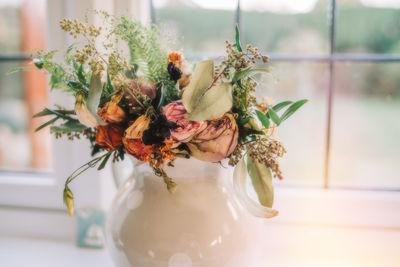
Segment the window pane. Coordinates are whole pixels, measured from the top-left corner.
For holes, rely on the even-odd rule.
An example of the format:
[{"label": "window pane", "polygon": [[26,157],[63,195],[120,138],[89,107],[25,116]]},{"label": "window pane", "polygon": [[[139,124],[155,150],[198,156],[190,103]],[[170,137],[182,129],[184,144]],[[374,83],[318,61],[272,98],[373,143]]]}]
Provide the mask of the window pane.
[{"label": "window pane", "polygon": [[234,31],[235,19],[234,17],[237,1],[225,1],[221,0],[207,1],[198,0],[188,1],[160,0],[153,0],[155,8],[156,22],[160,25],[162,32],[168,34],[174,39],[176,38],[178,42],[173,49],[184,49],[185,55],[192,55],[195,53],[222,54],[225,50],[225,40],[234,40]]},{"label": "window pane", "polygon": [[358,1],[338,0],[338,12],[336,34],[336,44],[338,52],[367,53],[391,53],[400,54],[400,1],[384,0],[362,0]]},{"label": "window pane", "polygon": [[0,2],[0,53],[15,53],[21,51],[21,24],[20,9],[21,1],[13,0],[4,0]]},{"label": "window pane", "polygon": [[328,53],[328,18],[327,13],[329,0],[305,0],[301,1],[293,0],[283,0],[279,1],[273,0],[244,0],[239,3],[241,3],[243,15],[243,19],[244,41],[253,44],[258,47],[263,51],[278,53],[296,53],[319,54],[324,54]]},{"label": "window pane", "polygon": [[324,162],[326,119],[326,93],[328,73],[327,64],[317,63],[276,63],[272,65],[272,72],[275,77],[263,74],[260,86],[258,96],[265,96],[272,97],[275,104],[285,100],[298,100],[306,98],[310,100],[290,118],[282,123],[278,128],[276,138],[284,144],[288,152],[281,161],[282,172],[285,178],[281,183],[302,184],[311,184],[322,185],[322,181]]},{"label": "window pane", "polygon": [[347,185],[364,187],[400,187],[400,137],[400,77],[398,73],[400,63],[361,64],[357,63],[337,63],[335,67],[335,92],[332,122],[332,148],[330,174],[332,185]]},{"label": "window pane", "polygon": [[[42,91],[36,87],[25,84],[26,78],[33,82],[32,78],[27,77],[28,73],[23,73],[19,72],[11,74],[7,74],[11,69],[21,66],[19,63],[0,63],[0,170],[19,170],[35,168],[45,169],[50,167],[50,142],[48,129],[42,132],[34,133],[33,128],[43,123],[43,119],[32,121],[31,116],[34,112],[43,108],[42,103],[47,101],[47,94],[43,94],[46,90],[46,85],[38,82],[37,85],[42,87]],[[36,93],[27,93],[27,89]],[[29,75],[35,74],[31,70]]]}]

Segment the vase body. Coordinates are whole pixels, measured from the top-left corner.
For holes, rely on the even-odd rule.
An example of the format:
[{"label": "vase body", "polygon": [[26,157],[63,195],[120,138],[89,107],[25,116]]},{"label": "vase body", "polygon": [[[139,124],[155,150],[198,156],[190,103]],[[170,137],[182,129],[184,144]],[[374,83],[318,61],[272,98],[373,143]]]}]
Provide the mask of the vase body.
[{"label": "vase body", "polygon": [[116,266],[131,266],[135,267],[150,266],[186,267],[197,266],[217,267],[230,266],[237,266],[238,259],[245,252],[248,245],[245,223],[246,218],[243,209],[237,203],[230,184],[231,176],[229,169],[225,169],[218,164],[206,163],[192,159],[188,160],[177,159],[174,167],[165,168],[168,175],[178,184],[178,188],[174,194],[169,193],[161,177],[156,177],[146,163],[136,168],[133,173],[120,188],[108,217],[107,228],[107,243],[113,259]]}]

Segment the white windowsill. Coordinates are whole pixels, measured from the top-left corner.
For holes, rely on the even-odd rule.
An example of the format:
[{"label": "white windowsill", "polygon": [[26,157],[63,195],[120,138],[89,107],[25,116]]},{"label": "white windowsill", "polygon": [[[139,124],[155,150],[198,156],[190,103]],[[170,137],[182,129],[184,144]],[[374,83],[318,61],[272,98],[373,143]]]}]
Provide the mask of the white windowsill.
[{"label": "white windowsill", "polygon": [[78,248],[72,241],[44,239],[33,239],[10,236],[4,236],[0,235],[0,250],[1,266],[23,267],[21,266],[40,267],[68,267],[72,266],[77,267],[89,267],[93,266],[100,267],[109,267],[113,266],[110,257],[105,249],[94,249]]}]

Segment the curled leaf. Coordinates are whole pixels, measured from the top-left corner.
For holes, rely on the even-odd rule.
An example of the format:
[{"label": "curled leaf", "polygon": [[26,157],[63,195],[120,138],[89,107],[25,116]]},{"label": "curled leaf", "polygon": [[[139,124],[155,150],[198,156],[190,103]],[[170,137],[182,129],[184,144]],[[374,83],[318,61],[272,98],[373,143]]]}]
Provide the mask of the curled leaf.
[{"label": "curled leaf", "polygon": [[247,169],[244,156],[237,164],[234,170],[234,175],[233,186],[234,190],[239,200],[244,207],[253,215],[257,217],[266,218],[270,218],[274,217],[278,215],[278,211],[266,206],[261,205],[252,199],[249,195],[247,191]]},{"label": "curled leaf", "polygon": [[205,93],[198,104],[192,112],[185,115],[185,118],[191,120],[198,121],[215,119],[220,117],[230,110],[231,110],[233,104],[232,93],[232,85],[229,83],[223,83],[212,87],[208,90]]},{"label": "curled leaf", "polygon": [[99,125],[105,125],[106,123],[98,116],[97,111],[100,101],[103,90],[102,84],[101,81],[100,76],[96,75],[92,75],[90,82],[88,96],[86,105],[87,105],[88,110],[91,114],[96,120]]},{"label": "curled leaf", "polygon": [[185,89],[182,96],[182,101],[188,113],[192,112],[195,108],[199,102],[201,98],[206,91],[208,87],[210,87],[213,82],[214,64],[213,60],[206,60],[198,63],[194,72],[191,80],[189,85]]},{"label": "curled leaf", "polygon": [[83,95],[82,93],[78,93],[76,97],[75,106],[75,112],[78,118],[79,122],[88,127],[96,127],[98,124],[96,117],[89,111],[88,107],[84,101],[83,99]]}]

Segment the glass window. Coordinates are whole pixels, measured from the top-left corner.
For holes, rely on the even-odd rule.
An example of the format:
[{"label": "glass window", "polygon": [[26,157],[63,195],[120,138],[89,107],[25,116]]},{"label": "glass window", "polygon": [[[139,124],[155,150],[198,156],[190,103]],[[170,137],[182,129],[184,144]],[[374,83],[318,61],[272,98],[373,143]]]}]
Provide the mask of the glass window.
[{"label": "glass window", "polygon": [[218,0],[208,1],[200,0],[186,1],[164,0],[153,0],[153,4],[155,8],[156,22],[161,28],[162,32],[179,41],[173,49],[179,49],[183,47],[185,55],[201,54],[204,53],[217,55],[221,55],[225,50],[225,40],[232,40],[234,35],[235,15],[235,10],[237,5],[237,1],[228,1]]},{"label": "glass window", "polygon": [[328,53],[328,27],[327,12],[328,0],[305,0],[301,1],[291,0],[284,0],[280,1],[270,0],[241,0],[243,32],[244,41],[251,43],[259,48],[263,51],[277,53],[289,53],[324,54]]},{"label": "glass window", "polygon": [[335,91],[332,122],[332,140],[330,178],[333,185],[339,185],[365,187],[400,187],[400,174],[399,170],[400,162],[400,122],[399,118],[400,112],[400,77],[398,73],[400,63],[335,63]]},{"label": "glass window", "polygon": [[400,54],[400,1],[386,0],[363,0],[357,1],[339,0],[337,6],[338,6],[337,27],[337,41],[336,45],[338,52],[347,53],[375,53]]},{"label": "glass window", "polygon": [[287,100],[299,100],[307,97],[310,101],[300,109],[293,118],[290,118],[277,128],[277,139],[283,143],[288,151],[281,161],[284,178],[283,183],[321,185],[323,172],[324,162],[325,144],[327,99],[326,92],[328,77],[328,64],[324,63],[291,63],[275,63],[271,64],[271,69],[274,76],[264,74],[258,78],[260,82],[258,90],[258,97],[267,96],[272,98],[273,103],[278,103]]}]

